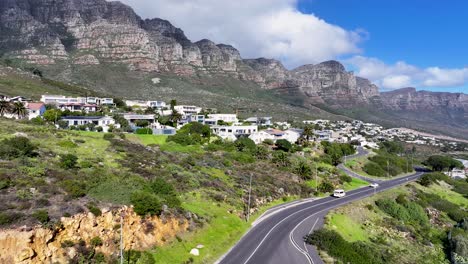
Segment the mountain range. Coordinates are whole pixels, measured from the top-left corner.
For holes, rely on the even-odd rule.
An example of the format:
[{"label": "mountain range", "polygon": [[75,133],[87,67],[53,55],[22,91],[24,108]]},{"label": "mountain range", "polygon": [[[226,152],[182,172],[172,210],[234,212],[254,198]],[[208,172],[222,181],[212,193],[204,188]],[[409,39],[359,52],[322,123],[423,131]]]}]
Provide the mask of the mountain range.
[{"label": "mountain range", "polygon": [[266,58],[248,59],[242,58],[239,51],[230,45],[218,44],[206,39],[194,42],[188,39],[182,30],[174,26],[168,21],[160,19],[142,19],[129,7],[119,2],[108,2],[104,0],[1,0],[0,5],[0,55],[2,59],[11,61],[18,65],[34,65],[51,78],[81,85],[119,97],[165,99],[176,98],[182,101],[221,108],[226,107],[231,109],[248,108],[247,112],[271,113],[281,112],[283,117],[314,116],[340,118],[344,116],[366,120],[391,126],[403,126],[468,138],[468,95],[460,93],[449,93],[418,91],[412,87],[388,92],[379,92],[379,88],[366,79],[356,76],[337,61],[328,61],[313,65],[304,65],[291,70],[286,69],[280,61]]}]

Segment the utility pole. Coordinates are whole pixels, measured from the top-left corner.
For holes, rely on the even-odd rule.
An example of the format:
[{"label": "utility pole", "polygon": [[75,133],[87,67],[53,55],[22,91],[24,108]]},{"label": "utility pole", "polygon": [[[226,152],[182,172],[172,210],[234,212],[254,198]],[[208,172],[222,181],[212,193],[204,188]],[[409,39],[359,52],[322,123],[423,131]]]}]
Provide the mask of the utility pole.
[{"label": "utility pole", "polygon": [[249,191],[248,202],[247,217],[247,222],[249,221],[250,215],[250,211],[251,195],[251,189],[252,177],[252,173],[250,173],[249,186]]},{"label": "utility pole", "polygon": [[316,179],[316,193],[318,193],[318,168],[317,163],[315,167],[316,167],[315,181]]},{"label": "utility pole", "polygon": [[387,159],[387,177],[389,177],[389,162]]}]

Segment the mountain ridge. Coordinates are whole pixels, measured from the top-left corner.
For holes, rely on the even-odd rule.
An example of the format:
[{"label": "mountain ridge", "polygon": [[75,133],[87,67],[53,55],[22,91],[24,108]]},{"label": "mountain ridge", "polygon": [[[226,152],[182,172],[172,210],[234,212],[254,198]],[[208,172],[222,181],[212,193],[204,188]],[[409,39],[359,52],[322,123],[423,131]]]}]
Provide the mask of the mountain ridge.
[{"label": "mountain ridge", "polygon": [[[187,86],[205,88],[208,83],[215,83],[209,90],[209,94],[225,93],[228,82],[235,79],[239,86],[228,88],[239,90],[227,92],[251,98],[251,93],[242,88],[235,88],[242,86],[268,91],[283,99],[278,100],[284,103],[296,105],[315,111],[317,107],[356,118],[397,123],[403,119],[419,123],[418,126],[433,130],[433,122],[442,122],[444,132],[450,132],[450,127],[456,126],[468,135],[468,104],[466,96],[415,91],[380,92],[378,87],[368,80],[348,72],[340,62],[332,60],[316,64],[303,65],[291,70],[286,69],[280,61],[266,58],[244,59],[238,50],[231,45],[216,43],[206,38],[192,43],[181,29],[174,26],[169,21],[158,18],[142,20],[129,6],[116,1],[110,2],[103,0],[5,0],[0,3],[0,52],[1,58],[38,66],[51,76],[62,81],[86,83],[102,92],[132,97],[138,94],[146,97],[159,96],[173,96],[178,87],[156,87],[147,83],[147,79],[161,75],[174,75],[173,79],[188,80]],[[125,76],[133,80],[131,89],[120,84]],[[116,72],[113,65],[121,65],[126,69]],[[429,119],[430,127],[424,125]],[[104,76],[95,76],[97,71]],[[117,78],[111,75],[122,75]]]}]

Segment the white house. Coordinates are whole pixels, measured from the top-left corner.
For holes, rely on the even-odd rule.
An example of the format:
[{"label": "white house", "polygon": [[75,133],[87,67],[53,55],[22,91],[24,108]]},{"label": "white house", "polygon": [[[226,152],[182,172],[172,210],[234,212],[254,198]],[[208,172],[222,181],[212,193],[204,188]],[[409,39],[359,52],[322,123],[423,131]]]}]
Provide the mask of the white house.
[{"label": "white house", "polygon": [[37,117],[42,116],[46,110],[45,104],[41,102],[39,103],[27,103],[25,106],[28,111],[28,119],[30,120]]},{"label": "white house", "polygon": [[65,104],[60,103],[59,105],[58,103],[58,109],[60,109],[62,111],[69,110],[67,111],[75,112],[79,112],[83,111],[87,113],[94,112],[98,111],[97,110],[97,106],[94,104],[73,103],[63,103]]},{"label": "white house", "polygon": [[221,121],[220,120],[226,123],[231,123],[233,124],[238,123],[239,120],[238,119],[236,114],[209,114],[208,117],[209,119],[217,121]]},{"label": "white house", "polygon": [[211,127],[212,133],[219,136],[224,139],[232,139],[237,138],[240,136],[249,136],[253,133],[257,132],[259,127],[255,126],[244,126],[240,125],[238,126],[213,126]]},{"label": "white house", "polygon": [[318,141],[331,141],[332,139],[332,131],[328,130],[325,130],[321,131],[314,131],[315,134]]},{"label": "white house", "polygon": [[175,108],[174,109],[183,116],[186,117],[190,115],[198,115],[202,110],[202,108],[200,107],[188,105],[177,105],[173,107]]},{"label": "white house", "polygon": [[272,125],[272,117],[250,117],[246,119],[243,121],[249,123],[253,125],[270,126]]},{"label": "white house", "polygon": [[268,133],[264,130],[260,131],[253,133],[248,137],[257,144],[261,144],[263,142],[268,139],[273,141],[275,140],[275,136]]},{"label": "white house", "polygon": [[96,127],[99,126],[103,128],[103,132],[108,132],[110,127],[112,126],[116,128],[120,127],[119,123],[118,125],[113,118],[108,116],[74,116],[72,117],[64,117],[60,120],[66,121],[68,127],[73,126],[78,126],[83,125],[94,124]]},{"label": "white house", "polygon": [[126,100],[125,102],[127,106],[134,107],[139,107],[144,109],[149,108],[154,108],[161,109],[166,107],[166,103],[162,101],[154,101],[136,100]]},{"label": "white house", "polygon": [[289,129],[285,131],[284,132],[283,139],[284,139],[290,142],[291,143],[296,143],[298,139],[299,139],[301,135],[298,131],[294,131],[294,130]]}]

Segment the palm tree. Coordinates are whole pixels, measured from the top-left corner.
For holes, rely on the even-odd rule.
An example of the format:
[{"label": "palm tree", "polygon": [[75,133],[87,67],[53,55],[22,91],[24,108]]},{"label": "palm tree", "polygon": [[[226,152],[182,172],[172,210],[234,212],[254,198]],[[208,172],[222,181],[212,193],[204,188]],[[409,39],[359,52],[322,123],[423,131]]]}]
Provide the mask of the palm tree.
[{"label": "palm tree", "polygon": [[15,102],[11,107],[11,113],[17,115],[18,119],[24,118],[27,114],[27,110],[23,103],[21,102]]},{"label": "palm tree", "polygon": [[306,125],[304,129],[303,136],[308,140],[314,136],[314,127],[310,125]]},{"label": "palm tree", "polygon": [[7,101],[5,101],[1,100],[0,103],[0,115],[2,118],[5,114],[10,112],[11,108],[11,104]]},{"label": "palm tree", "polygon": [[182,115],[175,110],[173,110],[171,115],[170,116],[170,120],[172,123],[174,127],[176,127],[179,120],[180,121],[182,119]]}]

